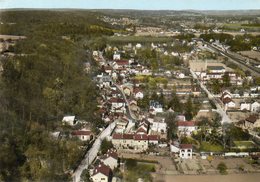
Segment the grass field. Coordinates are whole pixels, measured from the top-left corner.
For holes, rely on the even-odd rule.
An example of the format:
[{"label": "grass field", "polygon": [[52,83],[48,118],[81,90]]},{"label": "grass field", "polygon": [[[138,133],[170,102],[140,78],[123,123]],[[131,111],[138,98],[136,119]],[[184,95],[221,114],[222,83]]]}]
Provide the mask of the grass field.
[{"label": "grass field", "polygon": [[219,145],[214,145],[207,142],[202,142],[200,148],[201,151],[208,152],[222,152],[224,150],[223,146]]},{"label": "grass field", "polygon": [[243,149],[250,148],[254,148],[256,146],[254,142],[252,141],[234,141],[234,145],[235,144],[237,148]]},{"label": "grass field", "polygon": [[251,31],[255,31],[260,30],[260,27],[255,25],[255,26],[248,25],[236,23],[231,23],[229,24],[225,24],[223,25],[224,29],[233,30],[238,30],[243,29]]}]

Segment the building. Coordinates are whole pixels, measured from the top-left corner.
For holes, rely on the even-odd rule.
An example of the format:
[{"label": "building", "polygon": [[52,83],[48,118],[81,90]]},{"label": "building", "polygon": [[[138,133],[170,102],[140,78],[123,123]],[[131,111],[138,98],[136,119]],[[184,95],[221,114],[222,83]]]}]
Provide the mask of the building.
[{"label": "building", "polygon": [[179,157],[182,159],[192,159],[192,144],[180,144],[179,149],[180,149],[179,152]]},{"label": "building", "polygon": [[74,131],[70,134],[72,134],[72,136],[76,136],[77,137],[82,141],[87,141],[91,140],[93,136],[91,131],[89,130],[76,130],[78,131]]},{"label": "building", "polygon": [[177,123],[178,127],[178,131],[179,135],[186,135],[190,136],[193,132],[197,130],[198,127],[197,126],[194,121],[180,121]]},{"label": "building", "polygon": [[63,116],[62,122],[65,126],[65,124],[70,125],[72,126],[76,124],[76,121],[75,116],[65,116],[64,118]]},{"label": "building", "polygon": [[260,103],[256,101],[252,103],[251,106],[251,112],[260,112]]},{"label": "building", "polygon": [[165,123],[165,119],[163,118],[160,119],[156,118],[151,122],[151,131],[159,132],[162,133],[166,133],[167,129],[167,123]]},{"label": "building", "polygon": [[118,167],[118,155],[115,149],[109,149],[106,154],[100,157],[101,162],[102,162],[106,165],[108,166],[113,170]]},{"label": "building", "polygon": [[240,110],[243,110],[250,111],[251,107],[251,103],[242,102],[241,104],[240,102]]},{"label": "building", "polygon": [[91,176],[91,180],[94,182],[111,182],[112,178],[112,172],[110,168],[108,166],[101,163],[99,165],[94,168],[93,175]]}]

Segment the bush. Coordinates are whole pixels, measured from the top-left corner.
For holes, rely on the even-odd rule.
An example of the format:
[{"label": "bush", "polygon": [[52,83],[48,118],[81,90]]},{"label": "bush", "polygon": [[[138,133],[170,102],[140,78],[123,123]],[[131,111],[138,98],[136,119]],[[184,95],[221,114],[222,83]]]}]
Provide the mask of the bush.
[{"label": "bush", "polygon": [[133,159],[127,159],[126,161],[126,165],[127,169],[134,169],[137,165],[137,161]]},{"label": "bush", "polygon": [[224,175],[227,174],[227,167],[225,163],[224,162],[220,162],[217,167],[217,169],[218,169],[220,174]]}]

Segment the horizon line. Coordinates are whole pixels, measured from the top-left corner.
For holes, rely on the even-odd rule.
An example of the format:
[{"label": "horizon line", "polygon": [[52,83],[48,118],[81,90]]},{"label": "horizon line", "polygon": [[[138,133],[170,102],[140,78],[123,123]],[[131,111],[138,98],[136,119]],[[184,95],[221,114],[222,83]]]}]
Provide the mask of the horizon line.
[{"label": "horizon line", "polygon": [[0,8],[0,10],[127,10],[144,11],[248,11],[252,10],[257,11],[257,9],[260,13],[260,8],[252,9],[253,8],[247,9],[141,9],[135,8],[137,9],[119,8],[50,8],[46,7],[40,8],[34,8],[30,7],[26,8],[27,7],[15,8],[10,8],[6,7],[8,8]]}]

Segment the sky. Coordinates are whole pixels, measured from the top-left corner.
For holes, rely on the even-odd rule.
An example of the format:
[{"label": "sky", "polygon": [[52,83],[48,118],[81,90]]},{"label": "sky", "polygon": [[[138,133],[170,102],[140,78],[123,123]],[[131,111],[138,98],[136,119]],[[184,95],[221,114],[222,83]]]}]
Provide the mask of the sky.
[{"label": "sky", "polygon": [[66,8],[89,9],[129,9],[152,10],[185,10],[189,9],[200,10],[232,10],[255,9],[260,9],[260,0],[0,0],[0,9],[15,8]]}]

